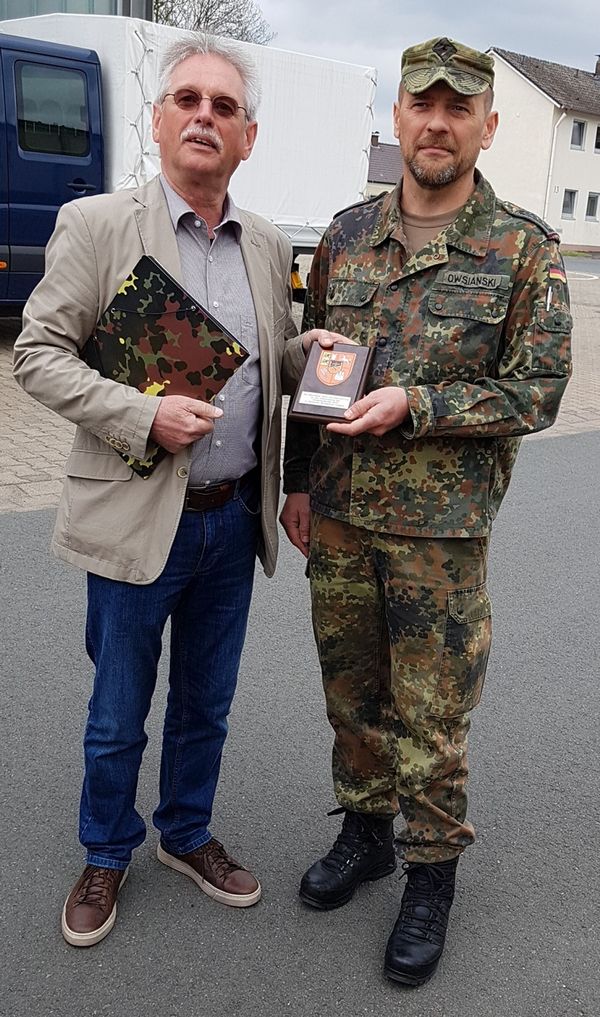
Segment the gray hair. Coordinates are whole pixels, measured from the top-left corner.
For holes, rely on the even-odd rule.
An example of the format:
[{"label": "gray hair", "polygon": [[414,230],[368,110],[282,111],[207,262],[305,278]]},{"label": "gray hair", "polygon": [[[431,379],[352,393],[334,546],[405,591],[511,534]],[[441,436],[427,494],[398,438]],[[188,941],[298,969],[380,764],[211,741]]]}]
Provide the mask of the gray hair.
[{"label": "gray hair", "polygon": [[230,41],[201,32],[194,32],[168,46],[161,61],[159,72],[158,89],[156,103],[160,105],[169,91],[171,78],[176,67],[185,60],[196,55],[202,56],[209,55],[218,56],[232,65],[237,71],[242,79],[244,92],[244,104],[249,120],[255,120],[261,96],[259,79],[257,69],[254,63],[239,47]]}]

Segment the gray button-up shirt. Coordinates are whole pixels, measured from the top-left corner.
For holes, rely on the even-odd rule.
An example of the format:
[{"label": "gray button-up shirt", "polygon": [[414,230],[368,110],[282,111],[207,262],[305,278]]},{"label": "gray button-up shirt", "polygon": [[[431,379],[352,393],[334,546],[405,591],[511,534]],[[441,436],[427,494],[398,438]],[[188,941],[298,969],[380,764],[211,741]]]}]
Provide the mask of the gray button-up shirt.
[{"label": "gray button-up shirt", "polygon": [[223,410],[223,416],[214,422],[214,431],[193,444],[188,484],[191,488],[240,478],[258,463],[255,448],[261,410],[261,386],[256,313],[240,246],[242,223],[238,210],[230,197],[226,198],[223,218],[214,231],[214,239],[210,241],[206,221],[198,216],[161,174],[161,181],[176,236],[182,269],[184,288],[241,342],[251,355],[235,373],[216,398],[215,404]]}]

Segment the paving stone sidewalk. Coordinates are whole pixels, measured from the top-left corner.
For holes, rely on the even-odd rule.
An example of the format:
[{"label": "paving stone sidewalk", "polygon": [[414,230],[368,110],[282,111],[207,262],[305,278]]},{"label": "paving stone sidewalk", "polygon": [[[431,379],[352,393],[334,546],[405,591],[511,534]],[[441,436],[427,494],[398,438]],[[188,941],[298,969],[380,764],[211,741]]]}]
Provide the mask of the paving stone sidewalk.
[{"label": "paving stone sidewalk", "polygon": [[[65,463],[70,447],[74,430],[73,426],[30,398],[21,390],[12,377],[12,348],[20,326],[16,320],[0,320],[0,388],[2,395],[0,414],[0,513],[40,509],[56,505],[61,489]],[[553,428],[525,439],[529,441],[549,440],[557,436],[572,435],[593,430],[600,430],[600,279],[589,278],[570,280],[571,297],[575,321],[573,343],[574,373],[562,404],[558,420]]]}]

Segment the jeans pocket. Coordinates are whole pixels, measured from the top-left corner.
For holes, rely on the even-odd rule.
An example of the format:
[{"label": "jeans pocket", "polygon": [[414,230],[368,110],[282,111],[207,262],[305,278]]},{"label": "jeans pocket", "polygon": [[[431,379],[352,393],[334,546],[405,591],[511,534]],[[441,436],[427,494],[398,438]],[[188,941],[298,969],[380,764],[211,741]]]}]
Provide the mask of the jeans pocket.
[{"label": "jeans pocket", "polygon": [[461,715],[473,709],[480,702],[491,644],[492,628],[491,603],[485,584],[469,589],[450,591],[448,595],[444,642],[437,682],[432,698],[430,714],[442,718],[449,718]]},{"label": "jeans pocket", "polygon": [[260,516],[261,509],[260,490],[258,482],[254,483],[249,483],[240,488],[237,495],[238,502],[247,515],[251,517],[256,518]]}]

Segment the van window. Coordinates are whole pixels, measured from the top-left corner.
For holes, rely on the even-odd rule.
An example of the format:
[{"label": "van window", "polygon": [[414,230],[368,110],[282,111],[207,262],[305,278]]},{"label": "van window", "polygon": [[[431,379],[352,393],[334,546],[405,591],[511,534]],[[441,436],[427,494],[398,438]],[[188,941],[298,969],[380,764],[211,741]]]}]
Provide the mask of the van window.
[{"label": "van window", "polygon": [[19,146],[25,151],[80,157],[86,156],[90,149],[90,138],[85,76],[82,72],[39,63],[18,62],[15,66],[18,132]]}]

